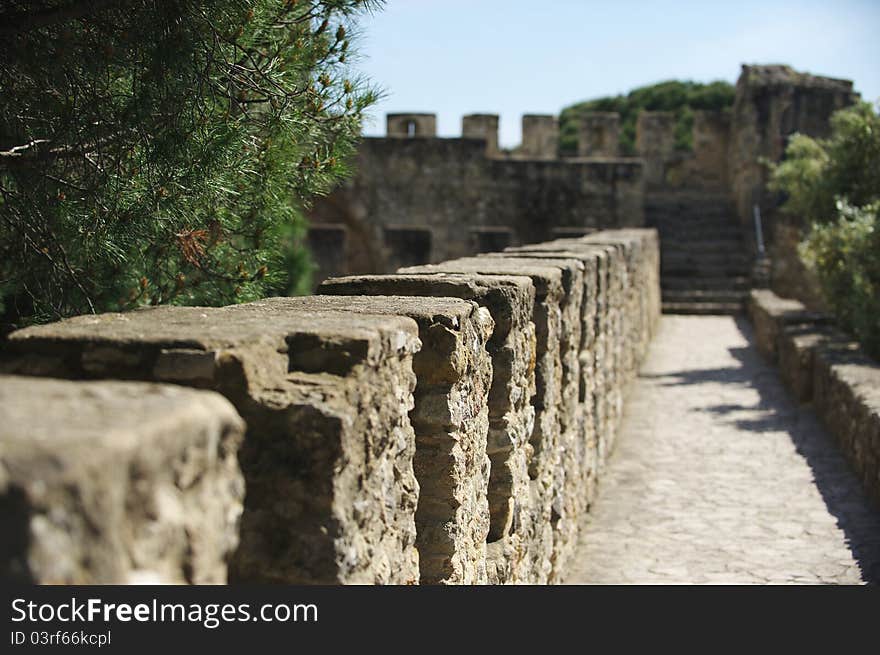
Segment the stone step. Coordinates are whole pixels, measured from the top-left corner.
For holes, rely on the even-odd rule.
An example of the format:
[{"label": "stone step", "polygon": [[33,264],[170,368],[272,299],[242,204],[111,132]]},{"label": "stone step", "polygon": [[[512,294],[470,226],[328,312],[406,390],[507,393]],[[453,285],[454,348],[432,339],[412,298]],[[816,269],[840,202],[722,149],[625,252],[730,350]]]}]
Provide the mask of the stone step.
[{"label": "stone step", "polygon": [[703,289],[730,290],[738,290],[747,291],[750,286],[750,278],[747,276],[664,276],[661,280],[662,289],[677,290]]},{"label": "stone step", "polygon": [[649,207],[645,207],[645,214],[650,220],[663,221],[669,221],[720,220],[736,222],[736,214],[732,213],[729,209],[722,208],[702,207],[655,209]]},{"label": "stone step", "polygon": [[646,220],[649,225],[657,227],[662,232],[688,232],[711,229],[723,229],[736,234],[742,233],[742,228],[734,221],[726,217],[693,217],[685,218],[681,217],[669,218],[648,217]]},{"label": "stone step", "polygon": [[653,221],[650,226],[657,228],[661,235],[667,234],[676,235],[687,235],[708,233],[715,235],[720,235],[736,237],[744,237],[743,229],[737,224],[724,220],[716,221]]},{"label": "stone step", "polygon": [[645,214],[651,217],[669,218],[688,217],[698,217],[702,216],[711,217],[716,217],[721,216],[733,218],[737,215],[731,208],[727,207],[699,206],[701,207],[655,207],[645,206]]},{"label": "stone step", "polygon": [[733,315],[742,313],[744,309],[743,303],[708,303],[698,302],[694,303],[680,302],[662,302],[662,314],[686,314],[709,315]]},{"label": "stone step", "polygon": [[718,224],[692,225],[673,226],[655,225],[661,240],[693,240],[697,241],[704,240],[731,239],[742,240],[746,236],[738,227],[720,223]]},{"label": "stone step", "polygon": [[664,303],[690,303],[694,302],[707,303],[742,303],[747,297],[749,293],[745,290],[706,289],[672,290],[662,289],[662,299]]},{"label": "stone step", "polygon": [[695,251],[680,253],[668,253],[664,251],[661,254],[661,266],[663,270],[679,267],[741,267],[748,271],[752,264],[752,258],[741,252],[703,252]]},{"label": "stone step", "polygon": [[743,277],[750,276],[750,269],[743,267],[695,266],[683,267],[665,267],[661,269],[661,279],[673,277],[686,278],[704,278]]},{"label": "stone step", "polygon": [[713,214],[736,215],[735,207],[724,203],[718,204],[711,203],[689,204],[670,203],[666,204],[650,203],[645,203],[645,211],[650,214],[665,214],[669,215],[682,214],[686,214],[693,215],[702,213]]},{"label": "stone step", "polygon": [[721,254],[732,253],[745,255],[744,243],[733,239],[697,240],[679,240],[661,239],[661,251],[663,257],[676,256],[687,256],[695,253],[704,254]]}]

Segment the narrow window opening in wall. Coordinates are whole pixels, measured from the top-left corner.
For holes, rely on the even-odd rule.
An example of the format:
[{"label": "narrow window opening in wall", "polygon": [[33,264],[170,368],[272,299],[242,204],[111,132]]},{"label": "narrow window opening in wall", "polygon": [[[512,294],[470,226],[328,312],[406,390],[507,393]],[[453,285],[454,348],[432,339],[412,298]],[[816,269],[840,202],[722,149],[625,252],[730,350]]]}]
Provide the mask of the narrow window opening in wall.
[{"label": "narrow window opening in wall", "polygon": [[412,137],[416,136],[416,122],[413,120],[409,120],[406,125],[407,135],[408,137]]}]

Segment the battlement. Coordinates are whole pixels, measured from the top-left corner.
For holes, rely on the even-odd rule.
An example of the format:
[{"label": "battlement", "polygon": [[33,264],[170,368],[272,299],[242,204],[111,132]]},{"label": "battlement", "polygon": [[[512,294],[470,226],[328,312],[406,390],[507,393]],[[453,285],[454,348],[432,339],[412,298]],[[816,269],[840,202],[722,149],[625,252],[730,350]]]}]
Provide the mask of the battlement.
[{"label": "battlement", "polygon": [[402,137],[406,138],[423,137],[436,137],[436,114],[430,113],[390,113],[386,115],[386,132],[388,137]]},{"label": "battlement", "polygon": [[[639,115],[637,127],[637,154],[635,158],[621,156],[619,147],[621,118],[617,112],[583,112],[578,128],[578,148],[576,156],[559,156],[559,118],[549,114],[526,114],[522,116],[522,136],[520,145],[513,148],[501,148],[499,140],[500,115],[490,113],[472,113],[462,117],[461,137],[446,137],[441,140],[481,140],[485,142],[485,155],[492,158],[541,160],[612,159],[631,159],[655,160],[656,176],[662,177],[662,162],[673,156],[675,148],[675,116],[669,112],[644,111]],[[723,112],[694,111],[694,155],[706,165],[706,152],[713,152],[718,157],[726,157],[726,145],[728,140],[729,120]],[[437,114],[408,112],[386,114],[386,137],[372,137],[395,139],[441,139],[437,134]]]}]

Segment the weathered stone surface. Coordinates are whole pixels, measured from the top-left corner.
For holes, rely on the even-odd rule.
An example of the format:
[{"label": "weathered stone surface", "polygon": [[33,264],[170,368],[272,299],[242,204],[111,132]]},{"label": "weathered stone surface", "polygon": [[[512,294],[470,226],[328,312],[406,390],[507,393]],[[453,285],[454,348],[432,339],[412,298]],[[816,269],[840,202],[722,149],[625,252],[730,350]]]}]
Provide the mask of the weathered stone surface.
[{"label": "weathered stone surface", "polygon": [[803,403],[810,402],[813,396],[813,355],[816,348],[821,344],[833,336],[833,330],[828,325],[818,325],[809,323],[784,326],[777,340],[778,363],[780,375],[787,388],[798,401]]},{"label": "weathered stone surface", "polygon": [[317,303],[323,308],[370,314],[386,314],[411,317],[418,325],[422,349],[412,358],[416,379],[413,411],[409,414],[416,438],[414,468],[420,490],[416,521],[421,583],[486,584],[486,538],[490,528],[487,493],[490,465],[486,452],[489,421],[487,399],[492,379],[491,361],[485,347],[495,323],[487,310],[470,301],[451,298],[419,298],[400,296],[357,296],[347,295],[276,299],[277,305],[291,311],[309,310]]},{"label": "weathered stone surface", "polygon": [[650,294],[659,290],[659,241],[655,230],[635,229],[605,230],[585,237],[583,241],[590,244],[610,245],[616,247],[626,268],[619,289],[623,326],[621,324],[617,367],[621,378],[621,387],[629,384],[636,376],[639,363],[644,355],[649,341],[659,318],[659,296]]},{"label": "weathered stone surface", "polygon": [[247,486],[237,545],[230,559],[228,578],[233,582],[336,583],[541,583],[562,581],[579,518],[590,504],[606,453],[612,448],[625,388],[634,375],[657,321],[659,302],[657,237],[653,230],[624,229],[527,247],[509,252],[404,269],[397,275],[342,278],[325,283],[322,296],[272,299],[225,308],[156,308],[129,313],[81,317],[13,333],[0,360],[0,370],[21,375],[162,382],[220,391],[249,425],[238,459]]},{"label": "weathered stone surface", "polygon": [[777,362],[778,344],[779,336],[785,325],[808,322],[816,318],[816,314],[807,310],[802,303],[796,300],[781,298],[768,289],[753,289],[750,293],[748,308],[748,313],[755,331],[756,345],[759,351],[773,363]]},{"label": "weathered stone surface", "polygon": [[880,503],[880,365],[861,350],[858,344],[832,326],[826,316],[807,311],[799,301],[780,298],[768,290],[752,290],[748,312],[754,324],[757,349],[774,364],[778,361],[781,377],[796,398],[802,402],[812,401],[816,414],[833,434],[868,495],[875,503]]},{"label": "weathered stone surface", "polygon": [[766,189],[766,181],[769,169],[761,160],[781,161],[790,136],[799,133],[818,138],[826,138],[830,133],[830,116],[836,111],[854,103],[858,98],[851,81],[810,75],[796,71],[785,65],[743,65],[736,87],[735,101],[731,111],[731,126],[728,162],[731,189],[741,222],[751,227],[753,206],[757,202],[765,212],[779,203],[776,195]]},{"label": "weathered stone surface", "polygon": [[731,316],[664,316],[639,378],[629,394],[621,437],[602,479],[599,496],[581,530],[581,544],[568,581],[580,584],[845,584],[880,582],[880,511],[869,503],[848,465],[809,407],[793,404],[772,369],[757,351],[747,322]]},{"label": "weathered stone surface", "polygon": [[558,266],[498,258],[480,257],[455,260],[441,264],[400,269],[400,274],[455,273],[470,273],[488,275],[517,275],[530,277],[536,289],[533,319],[536,329],[536,392],[533,398],[535,413],[535,424],[530,440],[535,453],[529,467],[532,493],[532,522],[534,529],[528,550],[535,583],[547,582],[552,569],[553,543],[553,499],[559,495],[556,478],[560,455],[560,424],[558,413],[561,402],[562,370],[560,357],[561,307],[563,300],[563,272]]},{"label": "weathered stone surface", "polygon": [[601,112],[591,111],[581,113],[578,129],[578,146],[577,153],[579,157],[619,157],[619,145],[620,117],[618,112]]},{"label": "weathered stone surface", "polygon": [[237,459],[245,425],[230,403],[215,393],[164,385],[127,382],[75,382],[0,375],[0,506],[3,519],[3,544],[0,550],[0,580],[45,584],[226,583],[227,562],[238,543],[238,526],[245,486]]},{"label": "weathered stone surface", "polygon": [[322,293],[347,295],[356,294],[430,297],[435,296],[460,298],[473,301],[488,310],[494,320],[494,328],[486,346],[492,361],[492,384],[488,397],[489,422],[488,453],[491,463],[488,491],[490,526],[488,538],[488,579],[490,583],[516,583],[533,581],[526,550],[532,530],[528,469],[532,451],[529,441],[534,425],[534,408],[530,402],[535,392],[535,330],[533,320],[535,289],[530,278],[522,276],[498,276],[447,274],[438,273],[336,278],[325,281],[318,290]]},{"label": "weathered stone surface", "polygon": [[[586,267],[582,319],[581,366],[582,374],[581,393],[584,415],[590,417],[583,437],[587,454],[581,474],[585,477],[586,505],[593,499],[599,470],[613,441],[608,436],[615,428],[608,422],[615,420],[610,403],[618,397],[622,403],[622,386],[633,379],[646,352],[651,335],[655,332],[660,312],[659,279],[659,245],[656,231],[644,229],[606,230],[589,239],[564,239],[507,250],[510,255],[580,259]],[[620,284],[625,302],[619,309],[626,332],[615,337],[612,331],[614,325],[609,298],[610,260],[620,250],[627,265],[627,278]],[[621,343],[617,361],[606,359],[606,355],[615,351],[608,344]],[[614,365],[623,369],[616,373]]]},{"label": "weathered stone surface", "polygon": [[518,153],[521,157],[552,160],[557,158],[559,137],[559,125],[558,118],[553,115],[543,115],[529,114],[522,116],[522,142]]},{"label": "weathered stone surface", "polygon": [[419,491],[412,467],[414,436],[407,413],[412,407],[412,356],[419,348],[416,322],[404,317],[372,316],[322,310],[318,300],[311,311],[286,309],[281,298],[223,308],[164,307],[127,313],[79,317],[11,334],[4,370],[31,375],[159,380],[215,389],[230,399],[249,425],[240,458],[247,489],[239,547],[231,564],[230,580],[299,583],[414,583],[418,578],[414,515]]},{"label": "weathered stone surface", "polygon": [[577,384],[578,409],[576,447],[577,466],[569,475],[581,477],[577,485],[580,490],[577,500],[580,505],[579,511],[586,510],[595,494],[598,460],[596,402],[604,400],[596,396],[598,378],[604,381],[601,370],[597,370],[595,355],[597,335],[597,325],[599,269],[606,256],[604,250],[582,244],[569,250],[555,241],[516,249],[509,249],[504,253],[510,257],[539,258],[551,260],[564,260],[577,259],[584,266],[584,280],[582,285],[580,345],[578,354],[580,375]]},{"label": "weathered stone surface", "polygon": [[[554,475],[553,527],[554,533],[553,569],[550,578],[551,583],[562,579],[565,563],[573,547],[577,530],[577,519],[583,511],[586,492],[580,472],[584,459],[582,435],[584,428],[584,420],[580,398],[580,362],[582,322],[582,309],[585,265],[578,258],[513,257],[516,262],[544,265],[550,263],[562,271],[563,296],[559,311],[561,317],[559,338],[561,371],[561,401],[558,414],[560,439],[558,448],[557,469]],[[512,259],[507,253],[493,253],[486,257],[505,261]]]},{"label": "weathered stone surface", "polygon": [[531,243],[553,238],[553,229],[644,225],[643,160],[635,158],[527,158],[494,153],[487,156],[486,137],[467,138],[363,138],[358,147],[355,175],[324,198],[318,198],[309,213],[310,223],[345,223],[350,243],[345,269],[348,274],[374,274],[395,272],[395,253],[386,246],[385,226],[431,229],[429,263],[476,254],[473,228],[509,228],[518,243]]},{"label": "weathered stone surface", "polygon": [[813,358],[813,396],[816,412],[835,437],[866,492],[876,505],[880,505],[880,364],[865,354],[855,342],[848,341],[842,335],[837,338],[824,340],[815,347]]}]

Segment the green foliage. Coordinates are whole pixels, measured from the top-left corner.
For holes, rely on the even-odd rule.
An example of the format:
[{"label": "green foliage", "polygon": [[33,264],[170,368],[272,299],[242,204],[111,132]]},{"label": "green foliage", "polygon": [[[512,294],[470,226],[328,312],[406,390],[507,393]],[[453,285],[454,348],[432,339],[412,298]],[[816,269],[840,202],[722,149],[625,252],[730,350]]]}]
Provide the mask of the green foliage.
[{"label": "green foliage", "polygon": [[801,134],[794,134],[789,140],[784,160],[778,164],[769,164],[773,172],[768,186],[771,190],[784,192],[787,197],[782,207],[785,212],[811,223],[821,220],[829,220],[834,217],[835,201],[835,193],[826,176],[826,170],[831,162],[828,153],[823,145],[811,137]]},{"label": "green foliage", "polygon": [[307,288],[310,266],[304,248],[302,210],[314,195],[327,192],[345,171],[343,162],[355,146],[363,110],[375,100],[375,93],[351,74],[349,41],[357,14],[378,4],[369,0],[127,0],[80,2],[70,0],[6,1],[0,20],[0,303],[5,327],[91,311],[122,310],[148,304],[228,304]]},{"label": "green foliage", "polygon": [[672,111],[676,117],[676,148],[682,150],[692,149],[693,110],[723,110],[732,106],[734,97],[734,87],[726,82],[720,81],[704,84],[686,81],[668,81],[635,89],[625,96],[606,97],[579,103],[563,109],[560,115],[560,154],[574,155],[577,151],[579,117],[582,113],[591,111],[616,112],[620,114],[621,127],[620,140],[621,154],[635,155],[636,120],[640,111]]},{"label": "green foliage", "polygon": [[801,218],[807,224],[837,220],[838,214],[838,198],[845,198],[850,205],[860,207],[870,204],[880,196],[880,118],[869,103],[863,102],[835,113],[831,118],[832,134],[829,139],[819,140],[800,134],[793,135],[787,147],[784,161],[771,167],[770,189],[787,194],[783,208],[787,213]]},{"label": "green foliage", "polygon": [[829,139],[817,140],[798,134],[790,140],[784,161],[772,167],[770,188],[787,194],[783,210],[805,221],[809,230],[799,249],[801,258],[817,275],[826,300],[843,328],[854,334],[875,357],[880,357],[880,117],[867,102],[836,112],[832,118],[832,133]]},{"label": "green foliage", "polygon": [[880,358],[880,202],[858,208],[841,201],[837,205],[837,219],[831,222],[815,224],[801,244],[799,250],[801,257],[807,265],[818,273],[824,296],[841,325],[857,337],[873,356]]}]

